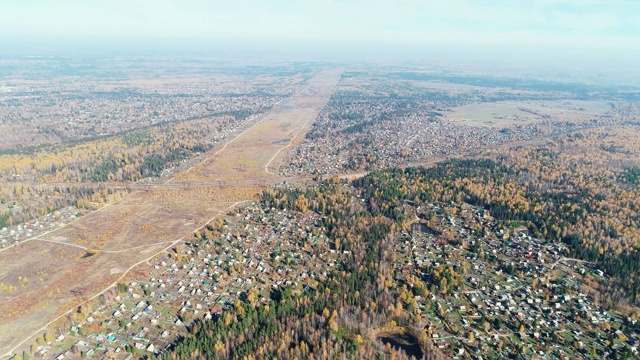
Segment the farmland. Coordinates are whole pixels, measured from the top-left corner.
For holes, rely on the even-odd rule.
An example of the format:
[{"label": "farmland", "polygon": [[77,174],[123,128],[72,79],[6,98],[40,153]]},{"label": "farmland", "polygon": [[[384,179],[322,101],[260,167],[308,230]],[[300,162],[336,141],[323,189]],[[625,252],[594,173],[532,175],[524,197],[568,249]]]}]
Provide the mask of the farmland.
[{"label": "farmland", "polygon": [[511,101],[488,103],[475,103],[453,108],[445,113],[444,120],[457,124],[462,124],[472,126],[506,127],[539,123],[551,119],[569,122],[585,122],[603,115],[612,108],[611,104],[600,101],[590,101],[573,100],[569,101]]}]

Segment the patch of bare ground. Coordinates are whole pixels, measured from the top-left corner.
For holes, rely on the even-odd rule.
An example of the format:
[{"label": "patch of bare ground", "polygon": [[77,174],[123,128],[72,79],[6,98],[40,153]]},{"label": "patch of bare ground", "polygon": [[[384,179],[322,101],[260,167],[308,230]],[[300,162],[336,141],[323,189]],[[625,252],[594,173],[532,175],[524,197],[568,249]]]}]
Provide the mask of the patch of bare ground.
[{"label": "patch of bare ground", "polygon": [[420,340],[416,333],[417,331],[409,328],[397,326],[391,327],[384,327],[373,331],[373,335],[384,345],[389,348],[404,351],[407,355],[415,357],[417,359],[422,359],[424,355],[429,352],[428,345],[424,339]]}]

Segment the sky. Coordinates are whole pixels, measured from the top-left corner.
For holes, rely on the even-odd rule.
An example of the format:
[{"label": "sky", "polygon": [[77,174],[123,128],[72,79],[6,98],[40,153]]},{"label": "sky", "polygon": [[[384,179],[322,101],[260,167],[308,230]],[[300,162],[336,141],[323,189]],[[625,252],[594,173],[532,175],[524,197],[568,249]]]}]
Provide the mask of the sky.
[{"label": "sky", "polygon": [[0,0],[0,42],[26,44],[44,39],[98,41],[111,44],[134,42],[167,46],[212,43],[254,44],[258,47],[295,45],[301,48],[312,48],[316,44],[335,49],[369,49],[369,53],[427,54],[430,50],[454,56],[484,57],[523,59],[566,61],[581,59],[598,66],[613,62],[618,66],[635,66],[640,58],[640,0],[440,0],[150,0]]}]

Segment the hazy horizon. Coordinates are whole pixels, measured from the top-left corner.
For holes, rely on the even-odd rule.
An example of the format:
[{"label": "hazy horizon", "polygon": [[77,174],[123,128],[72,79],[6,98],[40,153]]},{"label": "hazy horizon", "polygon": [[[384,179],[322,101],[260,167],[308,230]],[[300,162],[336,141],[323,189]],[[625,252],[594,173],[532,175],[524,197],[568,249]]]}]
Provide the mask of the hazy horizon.
[{"label": "hazy horizon", "polygon": [[480,1],[455,0],[444,2],[410,0],[392,2],[373,0],[273,1],[241,0],[232,2],[192,0],[184,1],[150,0],[128,1],[56,1],[33,0],[9,2],[0,16],[0,54],[42,55],[87,52],[110,54],[123,52],[189,54],[289,60],[346,61],[449,61],[483,65],[593,73],[637,83],[636,64],[640,58],[640,3],[631,1],[506,1],[502,0]]}]

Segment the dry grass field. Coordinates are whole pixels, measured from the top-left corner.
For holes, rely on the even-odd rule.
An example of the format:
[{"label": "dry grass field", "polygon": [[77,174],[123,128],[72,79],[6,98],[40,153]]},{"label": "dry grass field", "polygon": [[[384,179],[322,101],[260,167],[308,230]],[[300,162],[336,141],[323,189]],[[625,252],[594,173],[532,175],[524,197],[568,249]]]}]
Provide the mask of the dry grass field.
[{"label": "dry grass field", "polygon": [[475,103],[453,108],[451,112],[445,113],[447,121],[454,123],[473,126],[507,127],[517,125],[522,125],[534,123],[546,120],[561,121],[572,121],[576,122],[587,121],[608,111],[610,107],[607,102],[599,101],[561,100],[563,101],[505,101],[490,103]]},{"label": "dry grass field", "polygon": [[315,118],[318,112],[328,101],[334,88],[340,77],[340,71],[328,71],[309,81],[308,86],[304,88],[292,99],[284,103],[238,137],[227,144],[221,149],[213,150],[213,155],[199,164],[175,177],[175,181],[190,182],[204,182],[228,180],[235,181],[250,179],[262,179],[278,177],[272,172],[277,166],[280,155],[284,156],[284,149],[298,142],[304,136],[304,132]]},{"label": "dry grass field", "polygon": [[1,254],[2,267],[2,277],[10,282],[14,279],[22,279],[13,291],[2,294],[2,312],[0,316],[0,331],[3,335],[1,340],[4,350],[30,336],[34,331],[68,310],[74,309],[77,305],[121,278],[126,270],[132,265],[163,249],[166,245],[149,246],[119,253],[98,252],[87,258],[87,252],[79,248],[41,241],[31,241],[18,248],[13,248]]},{"label": "dry grass field", "polygon": [[[127,273],[145,265],[147,260],[191,234],[217,215],[242,201],[254,199],[260,191],[259,180],[278,177],[267,171],[269,166],[296,136],[304,136],[303,132],[329,98],[340,77],[340,71],[320,72],[290,100],[269,114],[261,121],[222,147],[212,150],[205,161],[184,173],[175,175],[175,182],[182,182],[185,186],[155,187],[135,190],[121,201],[106,206],[60,229],[0,251],[0,285],[0,320],[0,355],[12,353],[51,322],[75,309],[81,303],[123,280]],[[255,180],[231,185],[189,187],[189,181],[232,181],[236,180]]]},{"label": "dry grass field", "polygon": [[184,237],[189,237],[194,230],[202,226],[212,217],[228,208],[236,201],[251,199],[259,190],[254,186],[237,186],[224,188],[162,189],[136,191],[117,204],[109,205],[59,230],[0,252],[0,278],[4,284],[12,286],[13,290],[0,293],[0,334],[4,334],[0,342],[4,346],[15,343],[58,315],[119,280],[132,265],[144,260]]}]

